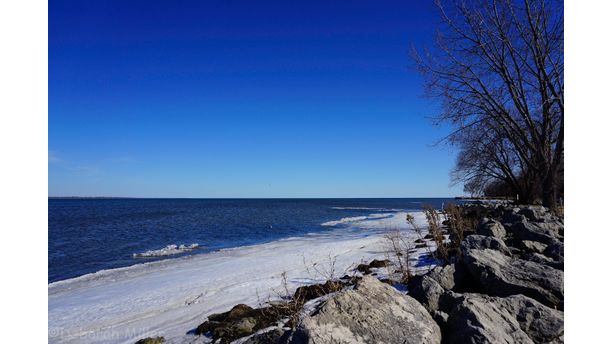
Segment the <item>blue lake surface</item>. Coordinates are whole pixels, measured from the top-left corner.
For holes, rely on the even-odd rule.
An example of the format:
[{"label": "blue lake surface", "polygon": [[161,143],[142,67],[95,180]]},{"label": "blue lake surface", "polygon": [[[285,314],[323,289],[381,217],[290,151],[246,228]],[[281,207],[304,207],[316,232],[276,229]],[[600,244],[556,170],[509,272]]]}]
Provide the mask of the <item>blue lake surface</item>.
[{"label": "blue lake surface", "polygon": [[333,230],[338,227],[322,226],[325,222],[339,220],[346,217],[365,216],[369,214],[402,211],[420,210],[425,203],[438,208],[444,203],[461,203],[449,198],[358,199],[57,199],[49,198],[48,203],[48,260],[48,282],[66,279],[101,270],[127,266],[148,261],[177,257],[181,255],[150,258],[134,258],[133,254],[160,249],[171,244],[199,244],[201,248],[181,254],[197,254],[221,249],[261,243],[283,238]]}]

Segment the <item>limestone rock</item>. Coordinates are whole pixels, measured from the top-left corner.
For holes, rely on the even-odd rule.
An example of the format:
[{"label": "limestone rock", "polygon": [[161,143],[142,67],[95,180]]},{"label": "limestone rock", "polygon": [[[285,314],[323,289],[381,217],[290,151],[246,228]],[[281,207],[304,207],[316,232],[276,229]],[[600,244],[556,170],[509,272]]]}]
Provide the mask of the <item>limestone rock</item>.
[{"label": "limestone rock", "polygon": [[502,239],[506,236],[506,231],[503,225],[499,222],[495,220],[491,219],[484,218],[478,226],[477,225],[476,232],[477,234],[487,236],[492,236],[497,238]]},{"label": "limestone rock", "polygon": [[564,269],[564,265],[563,261],[556,261],[553,259],[542,254],[538,253],[529,253],[521,256],[522,259],[549,266],[559,270],[563,270]]},{"label": "limestone rock", "polygon": [[489,296],[477,294],[464,294],[463,299],[450,313],[445,327],[448,335],[447,339],[449,343],[542,343],[558,341],[563,335],[563,313],[547,307],[538,302],[523,295],[515,295],[503,298]]},{"label": "limestone rock", "polygon": [[545,244],[537,241],[526,240],[522,240],[520,243],[521,248],[525,251],[529,253],[543,253],[545,249],[549,246]]},{"label": "limestone rock", "polygon": [[444,266],[437,266],[427,275],[434,280],[443,288],[448,290],[452,290],[455,286],[456,282],[455,280],[455,276],[457,273],[457,269],[455,264],[451,264]]},{"label": "limestone rock", "polygon": [[548,209],[542,206],[534,205],[530,205],[519,210],[517,213],[523,215],[531,221],[544,222],[542,221],[550,220],[552,217]]},{"label": "limestone rock", "polygon": [[413,297],[418,301],[432,314],[438,310],[440,297],[444,294],[445,290],[433,279],[428,275],[420,276],[414,279],[412,283],[409,284],[409,295]]},{"label": "limestone rock", "polygon": [[354,290],[349,290],[338,294],[326,301],[314,314],[307,316],[300,320],[296,329],[290,336],[288,343],[309,343],[313,344],[370,343],[440,343],[441,335],[439,327],[424,307],[411,297],[402,294],[390,286],[382,283],[370,276],[366,276],[356,285]]},{"label": "limestone rock", "polygon": [[488,294],[498,296],[507,296],[515,294],[523,294],[551,307],[562,307],[563,293],[563,272],[546,265],[520,259],[509,257],[498,251],[489,249],[480,250],[472,249],[464,253],[462,258],[465,265],[472,276],[479,281]]},{"label": "limestone rock", "polygon": [[551,222],[536,223],[523,220],[515,223],[510,227],[517,240],[526,240],[537,241],[548,245],[563,239],[563,224],[557,221]]},{"label": "limestone rock", "polygon": [[498,251],[505,255],[511,256],[511,251],[501,239],[495,237],[479,235],[470,235],[463,240],[461,244],[461,249],[464,254],[469,250],[478,249],[490,249]]},{"label": "limestone rock", "polygon": [[563,262],[564,260],[564,246],[563,242],[557,241],[555,242],[554,242],[546,248],[543,252],[543,254],[557,261]]}]

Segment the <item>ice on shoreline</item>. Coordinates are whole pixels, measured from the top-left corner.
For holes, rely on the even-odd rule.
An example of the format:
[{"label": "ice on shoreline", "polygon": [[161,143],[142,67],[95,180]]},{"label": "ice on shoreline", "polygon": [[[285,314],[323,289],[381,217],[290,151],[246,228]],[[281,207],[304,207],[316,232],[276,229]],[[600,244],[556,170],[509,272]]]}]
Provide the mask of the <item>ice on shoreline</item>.
[{"label": "ice on shoreline", "polygon": [[[339,277],[355,268],[357,264],[385,258],[387,246],[384,235],[391,230],[399,230],[416,240],[417,234],[406,224],[406,212],[399,212],[389,216],[356,221],[330,232],[284,239],[262,244],[229,249],[177,258],[138,264],[128,267],[102,271],[67,280],[55,282],[48,285],[48,311],[49,343],[133,343],[139,338],[161,335],[170,343],[201,342],[205,339],[187,333],[204,321],[209,314],[226,311],[240,302],[255,307],[275,296],[274,290],[280,290],[282,272],[286,273],[290,293],[302,285],[322,282],[326,279],[309,268],[315,264],[319,267],[327,266],[332,258],[335,263],[335,275]],[[413,269],[428,269],[421,257],[428,249],[418,249],[412,256]],[[423,224],[425,220],[422,213],[414,213],[417,222]]]},{"label": "ice on shoreline", "polygon": [[174,255],[189,251],[196,249],[200,247],[198,243],[194,243],[190,245],[178,245],[172,244],[165,247],[161,249],[155,250],[150,250],[145,252],[139,253],[134,253],[132,256],[135,258],[141,258],[154,257],[167,256]]},{"label": "ice on shoreline", "polygon": [[372,214],[365,216],[348,217],[340,219],[340,220],[329,221],[321,224],[323,226],[329,227],[333,227],[342,224],[346,224],[348,223],[361,221],[381,219],[385,218],[389,218],[393,216],[395,214],[391,213],[382,213],[380,214]]},{"label": "ice on shoreline", "polygon": [[396,212],[403,211],[403,209],[384,208],[364,207],[332,207],[332,209],[339,210],[363,210],[385,212]]}]

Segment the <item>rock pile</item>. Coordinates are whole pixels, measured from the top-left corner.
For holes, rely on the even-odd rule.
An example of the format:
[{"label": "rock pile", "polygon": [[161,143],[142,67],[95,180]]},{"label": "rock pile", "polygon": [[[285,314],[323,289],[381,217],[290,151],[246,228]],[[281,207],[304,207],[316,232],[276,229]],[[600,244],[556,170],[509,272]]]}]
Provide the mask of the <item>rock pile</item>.
[{"label": "rock pile", "polygon": [[245,305],[238,305],[228,312],[211,316],[195,330],[195,334],[207,334],[220,343],[228,343],[237,338],[252,335],[241,342],[250,344],[263,343],[319,344],[334,343],[562,343],[564,339],[563,300],[564,233],[563,221],[541,206],[464,206],[463,211],[468,216],[478,216],[479,224],[472,230],[468,230],[450,264],[436,267],[424,275],[413,277],[407,286],[408,294],[391,286],[392,281],[387,280],[383,283],[371,275],[373,269],[390,265],[390,261],[375,261],[368,265],[362,264],[357,268],[364,276],[331,281],[318,285],[298,288],[293,300],[299,306],[308,301],[333,292],[309,314],[301,314],[291,325],[291,329],[278,326],[262,333],[250,334],[275,324],[279,317],[290,317],[292,311],[285,308],[252,309]]},{"label": "rock pile", "polygon": [[437,267],[427,274],[413,279],[409,286],[409,293],[422,303],[441,327],[443,343],[563,343],[563,220],[556,217],[541,206],[512,207],[482,207],[479,213],[486,215],[477,227],[476,234],[467,236],[461,244],[461,254],[454,263],[443,267]]}]

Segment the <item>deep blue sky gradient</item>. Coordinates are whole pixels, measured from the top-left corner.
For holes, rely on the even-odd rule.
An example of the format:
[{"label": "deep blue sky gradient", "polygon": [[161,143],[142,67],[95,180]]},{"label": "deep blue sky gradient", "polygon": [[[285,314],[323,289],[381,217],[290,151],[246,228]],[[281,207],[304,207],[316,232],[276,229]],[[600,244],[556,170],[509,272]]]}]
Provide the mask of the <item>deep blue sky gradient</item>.
[{"label": "deep blue sky gradient", "polygon": [[449,187],[449,172],[455,157],[446,147],[431,147],[448,129],[433,127],[427,117],[435,112],[435,104],[423,98],[422,79],[413,69],[409,54],[410,45],[430,45],[438,18],[432,3],[423,1],[49,1],[49,195],[169,197],[402,197],[453,196],[461,193],[461,187]]}]

